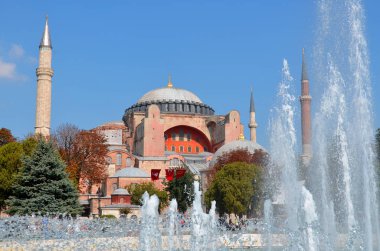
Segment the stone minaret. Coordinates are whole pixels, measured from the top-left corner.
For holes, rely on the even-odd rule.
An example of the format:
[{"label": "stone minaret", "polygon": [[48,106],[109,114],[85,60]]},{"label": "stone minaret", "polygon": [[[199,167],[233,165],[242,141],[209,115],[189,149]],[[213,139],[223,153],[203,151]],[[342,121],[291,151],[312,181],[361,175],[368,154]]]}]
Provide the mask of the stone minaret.
[{"label": "stone minaret", "polygon": [[257,124],[255,118],[255,107],[254,105],[253,92],[251,88],[250,105],[250,121],[248,125],[250,129],[250,139],[251,141],[256,143],[256,129],[258,125]]},{"label": "stone minaret", "polygon": [[51,87],[52,81],[53,71],[51,67],[52,57],[52,48],[49,31],[48,24],[48,18],[46,17],[45,29],[40,43],[39,50],[39,65],[36,71],[37,79],[37,90],[36,111],[36,115],[35,134],[39,134],[47,138],[50,134],[50,128],[51,106]]},{"label": "stone minaret", "polygon": [[304,48],[302,51],[302,66],[301,89],[301,94],[300,98],[301,108],[301,116],[302,138],[302,156],[301,154],[303,164],[308,165],[310,161],[312,156],[311,135],[311,98],[309,90],[309,80],[307,72],[304,52]]}]

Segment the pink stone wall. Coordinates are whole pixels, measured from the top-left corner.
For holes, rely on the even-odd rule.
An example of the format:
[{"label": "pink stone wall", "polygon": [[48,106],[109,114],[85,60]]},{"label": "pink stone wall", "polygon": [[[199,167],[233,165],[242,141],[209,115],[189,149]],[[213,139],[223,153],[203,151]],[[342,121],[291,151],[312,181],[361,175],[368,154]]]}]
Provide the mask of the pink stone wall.
[{"label": "pink stone wall", "polygon": [[240,133],[242,133],[242,129],[243,127],[241,124],[240,119],[240,115],[238,111],[231,111],[230,113],[226,115],[226,120],[224,132],[225,132],[225,139],[224,144],[226,144],[228,143],[236,140],[239,139]]},{"label": "pink stone wall", "polygon": [[165,146],[164,137],[164,130],[163,121],[160,116],[160,111],[158,105],[150,105],[147,111],[146,116],[143,121],[144,125],[143,148],[143,156],[164,156],[164,150]]}]

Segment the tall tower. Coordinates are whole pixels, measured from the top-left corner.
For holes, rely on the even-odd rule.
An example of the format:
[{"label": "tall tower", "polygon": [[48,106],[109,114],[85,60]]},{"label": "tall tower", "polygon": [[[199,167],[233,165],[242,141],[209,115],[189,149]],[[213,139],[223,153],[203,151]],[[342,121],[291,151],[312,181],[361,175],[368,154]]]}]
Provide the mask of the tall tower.
[{"label": "tall tower", "polygon": [[250,139],[251,141],[256,143],[256,129],[258,125],[257,124],[255,118],[255,108],[254,104],[253,91],[251,87],[250,105],[250,121],[248,125],[248,126],[250,129]]},{"label": "tall tower", "polygon": [[50,128],[51,106],[51,86],[52,82],[53,70],[51,67],[52,57],[52,48],[49,31],[48,24],[48,18],[46,17],[45,27],[44,31],[39,47],[39,65],[36,70],[37,80],[37,88],[36,111],[36,115],[35,134],[39,134],[47,138],[50,134]]},{"label": "tall tower", "polygon": [[312,156],[311,135],[311,98],[309,90],[309,80],[307,72],[304,52],[304,48],[302,51],[302,65],[301,88],[301,94],[300,98],[301,108],[301,116],[302,138],[302,153],[301,157],[304,165],[308,165],[310,161]]}]

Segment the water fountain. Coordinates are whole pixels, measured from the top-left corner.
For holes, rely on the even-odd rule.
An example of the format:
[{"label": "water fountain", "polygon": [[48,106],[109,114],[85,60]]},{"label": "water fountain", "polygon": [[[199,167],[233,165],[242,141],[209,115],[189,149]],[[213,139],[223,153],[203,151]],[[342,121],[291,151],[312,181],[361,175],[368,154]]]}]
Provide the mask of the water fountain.
[{"label": "water fountain", "polygon": [[[374,152],[372,147],[374,132],[373,127],[368,53],[364,32],[364,15],[360,0],[335,1],[331,0],[319,0],[319,24],[314,55],[314,66],[313,83],[322,91],[313,126],[313,159],[306,165],[302,164],[297,153],[297,135],[294,124],[295,108],[294,81],[291,75],[287,61],[283,62],[283,73],[278,94],[279,101],[274,110],[270,128],[270,150],[271,160],[270,171],[278,180],[270,179],[270,185],[279,189],[274,197],[265,201],[263,224],[249,221],[246,228],[233,232],[217,223],[214,202],[208,214],[203,211],[198,181],[194,183],[195,197],[190,217],[185,219],[183,224],[178,223],[183,215],[177,214],[177,201],[171,200],[167,215],[159,216],[158,209],[159,202],[157,196],[145,193],[143,197],[142,216],[141,220],[125,219],[77,219],[64,215],[46,217],[41,215],[21,216],[0,219],[0,249],[13,250],[20,248],[31,250],[69,249],[76,250],[225,250],[241,248],[261,248],[269,251],[276,250],[380,250],[380,236],[376,179],[374,168]],[[274,204],[278,205],[279,201],[283,203],[284,215],[276,215]]]},{"label": "water fountain", "polygon": [[377,191],[374,164],[373,140],[374,134],[372,115],[371,94],[368,53],[363,26],[364,15],[360,0],[335,1],[319,0],[319,12],[320,24],[314,55],[316,89],[323,90],[314,122],[314,131],[313,157],[310,164],[304,165],[299,161],[295,150],[296,140],[293,120],[295,99],[290,90],[293,85],[286,59],[283,68],[283,79],[280,85],[279,98],[280,104],[276,107],[274,117],[271,124],[271,155],[273,163],[272,167],[279,167],[281,188],[284,196],[287,216],[285,229],[288,234],[288,250],[378,250],[380,246],[378,207],[376,195]]}]

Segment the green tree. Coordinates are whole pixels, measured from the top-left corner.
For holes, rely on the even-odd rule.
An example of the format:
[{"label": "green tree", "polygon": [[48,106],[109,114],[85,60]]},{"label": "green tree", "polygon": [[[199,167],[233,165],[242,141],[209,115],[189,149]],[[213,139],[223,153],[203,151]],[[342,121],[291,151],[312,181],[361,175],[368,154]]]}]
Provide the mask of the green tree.
[{"label": "green tree", "polygon": [[249,216],[254,216],[260,212],[262,202],[259,201],[263,198],[262,183],[262,168],[259,166],[242,162],[235,162],[233,163],[227,164],[220,170],[216,173],[215,177],[205,195],[205,200],[209,208],[210,207],[211,201],[215,199],[218,212],[221,214],[227,213],[229,214],[233,213],[241,216],[245,214]]},{"label": "green tree", "polygon": [[160,201],[159,208],[160,213],[162,209],[168,206],[169,201],[168,200],[168,193],[155,187],[154,183],[150,182],[145,182],[147,183],[136,184],[132,184],[127,187],[128,191],[131,193],[131,203],[137,205],[142,205],[142,196],[146,190],[151,197],[154,194],[156,194]]},{"label": "green tree", "polygon": [[16,178],[18,174],[22,168],[22,158],[25,156],[30,156],[33,152],[36,146],[37,142],[34,138],[28,138],[20,142],[13,142],[0,146],[0,211],[5,208],[5,200],[8,199],[11,194],[12,190],[12,186],[14,185]]},{"label": "green tree", "polygon": [[16,139],[12,134],[10,130],[6,128],[1,128],[0,131],[0,146],[2,146],[6,144],[11,142],[15,142],[16,140]]},{"label": "green tree", "polygon": [[166,187],[165,189],[169,194],[169,198],[171,201],[174,197],[177,200],[178,206],[179,211],[183,213],[187,210],[187,208],[191,206],[194,199],[194,189],[193,184],[194,180],[193,175],[189,173],[185,173],[185,175],[179,178],[174,177],[173,180],[169,181],[165,183]]},{"label": "green tree", "polygon": [[52,143],[39,140],[35,150],[31,156],[23,159],[23,168],[15,183],[12,187],[13,191],[13,195],[6,201],[9,206],[8,213],[12,215],[17,214],[23,215],[40,212],[44,214],[49,213],[68,213],[73,215],[81,212],[82,210],[78,200],[78,194],[65,171],[65,166],[58,153],[54,148]]}]

